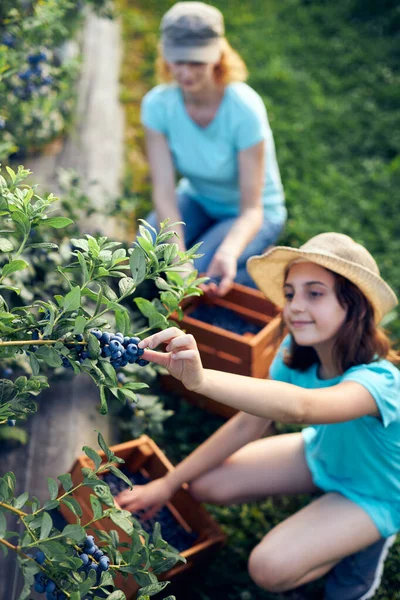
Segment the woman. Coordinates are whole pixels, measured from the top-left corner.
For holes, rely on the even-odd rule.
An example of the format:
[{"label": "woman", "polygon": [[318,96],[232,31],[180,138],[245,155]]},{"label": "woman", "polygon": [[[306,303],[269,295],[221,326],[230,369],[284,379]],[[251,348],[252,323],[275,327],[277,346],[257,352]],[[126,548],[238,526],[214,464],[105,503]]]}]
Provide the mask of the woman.
[{"label": "woman", "polygon": [[[366,249],[347,236],[335,233],[324,233],[313,238],[299,249],[278,246],[249,261],[249,270],[256,283],[272,302],[283,308],[283,320],[289,332],[270,368],[270,381],[203,369],[194,337],[173,327],[140,341],[146,359],[164,366],[188,388],[241,411],[167,475],[148,484],[122,492],[118,500],[122,507],[133,512],[144,509],[148,517],[155,514],[184,482],[189,483],[191,491],[198,500],[223,504],[247,502],[277,494],[320,493],[319,497],[267,533],[249,556],[249,575],[262,588],[277,593],[292,589],[330,573],[326,585],[325,600],[365,600],[372,597],[379,585],[384,558],[400,527],[400,374],[394,363],[399,359],[378,322],[398,303],[395,294],[381,277],[375,261]],[[272,420],[311,425],[298,432],[258,439],[265,433]],[[168,343],[164,353],[153,351],[160,343]]]},{"label": "woman", "polygon": [[[275,154],[274,142],[264,105],[259,95],[244,82],[246,71],[245,64],[225,39],[223,17],[219,10],[201,2],[177,2],[164,16],[161,23],[161,39],[158,72],[165,83],[150,90],[143,99],[141,119],[145,129],[147,151],[151,174],[154,211],[147,220],[154,226],[167,218],[185,223],[187,227],[175,226],[179,236],[178,244],[182,250],[202,240],[202,257],[195,260],[195,268],[220,282],[209,285],[214,292],[223,295],[230,289],[233,281],[252,286],[252,281],[245,268],[246,260],[274,243],[282,230],[286,217],[283,190]],[[183,176],[175,190],[175,171]]]}]

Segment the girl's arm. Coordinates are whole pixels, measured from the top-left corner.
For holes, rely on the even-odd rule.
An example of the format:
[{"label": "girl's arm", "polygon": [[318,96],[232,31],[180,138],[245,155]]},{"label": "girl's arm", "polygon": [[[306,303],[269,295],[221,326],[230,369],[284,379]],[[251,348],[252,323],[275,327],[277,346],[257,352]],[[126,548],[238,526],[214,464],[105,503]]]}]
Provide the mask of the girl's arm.
[{"label": "girl's arm", "polygon": [[229,289],[236,275],[236,268],[237,260],[247,246],[254,238],[262,225],[263,217],[263,210],[261,198],[264,181],[265,147],[265,143],[262,141],[238,153],[239,172],[239,180],[241,199],[240,215],[237,219],[217,250],[206,275],[213,276],[221,276],[222,280],[217,291],[218,295],[224,295]]},{"label": "girl's arm", "polygon": [[[175,172],[171,155],[167,140],[163,134],[145,126],[145,132],[146,150],[150,168],[152,187],[152,199],[159,222],[163,221],[168,218],[173,222],[181,221],[182,219],[177,206],[175,187]],[[182,251],[186,250],[185,245],[183,227],[175,224],[174,229],[180,238],[174,240]]]},{"label": "girl's arm", "polygon": [[241,412],[240,412],[229,420],[176,467],[174,471],[167,474],[165,480],[172,494],[184,483],[188,483],[221,464],[225,459],[248,443],[263,436],[271,425],[271,421]]},{"label": "girl's arm", "polygon": [[[166,367],[171,375],[182,381],[187,388],[229,406],[263,418],[291,423],[315,423],[319,424],[341,422],[355,419],[365,415],[378,416],[379,412],[375,400],[365,387],[358,383],[349,381],[328,388],[306,389],[292,384],[276,381],[259,379],[207,369],[203,369],[196,343],[193,336],[173,327],[155,334],[141,341],[139,345],[147,349],[144,354],[144,358]],[[149,350],[163,343],[168,344],[165,353]]]}]

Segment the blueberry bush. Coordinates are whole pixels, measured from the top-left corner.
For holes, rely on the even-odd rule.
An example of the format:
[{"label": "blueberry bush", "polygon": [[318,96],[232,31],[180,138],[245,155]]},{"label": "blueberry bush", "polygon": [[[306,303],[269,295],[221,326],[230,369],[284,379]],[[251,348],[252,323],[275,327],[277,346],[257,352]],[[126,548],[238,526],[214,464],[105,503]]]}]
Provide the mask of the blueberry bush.
[{"label": "blueberry bush", "polygon": [[[178,562],[186,562],[177,550],[162,539],[160,525],[156,523],[152,532],[145,531],[137,519],[128,512],[115,507],[112,492],[101,474],[108,472],[131,488],[133,484],[116,465],[125,462],[108,448],[100,432],[97,441],[107,457],[105,464],[93,448],[85,446],[83,450],[93,462],[94,468],[82,468],[83,482],[74,486],[69,473],[58,476],[59,483],[48,477],[49,500],[42,505],[37,498],[29,496],[27,492],[15,497],[14,493],[16,485],[14,474],[9,472],[0,477],[0,546],[5,554],[10,551],[15,552],[26,583],[18,599],[23,600],[29,597],[32,589],[45,595],[45,600],[98,600],[106,598],[110,600],[126,600],[126,595],[115,587],[114,578],[118,572],[125,577],[133,575],[141,587],[137,597],[144,600],[164,589],[169,583],[157,581],[157,575],[169,569]],[[71,494],[84,485],[94,492],[90,494],[90,502],[93,515],[88,521],[82,522],[83,511],[79,501]],[[96,522],[101,519],[109,519],[130,536],[130,544],[124,543],[122,551],[117,530],[105,531],[96,528]],[[76,516],[76,523],[70,523],[59,529],[57,525],[57,515],[53,513],[62,503]],[[22,534],[7,530],[7,513],[16,515],[23,527]],[[59,493],[60,483],[64,491]],[[89,535],[88,530],[95,534]]]},{"label": "blueberry bush", "polygon": [[76,83],[79,72],[79,51],[77,45],[71,45],[70,40],[76,38],[78,32],[82,27],[85,7],[89,5],[101,16],[112,17],[112,3],[108,0],[66,0],[62,2],[42,2],[38,0],[19,0],[12,2],[5,0],[0,7],[0,160],[4,161],[16,152],[21,156],[28,151],[37,151],[67,130],[71,122],[76,95]]},{"label": "blueberry bush", "polygon": [[[199,285],[205,280],[188,266],[197,255],[199,244],[182,253],[174,241],[175,234],[168,220],[161,222],[159,232],[143,221],[139,228],[139,234],[132,248],[124,249],[119,242],[89,235],[71,239],[68,262],[57,267],[66,284],[66,290],[46,298],[34,299],[29,303],[18,302],[21,289],[18,284],[22,273],[30,268],[29,257],[32,250],[58,251],[56,243],[39,241],[34,233],[43,228],[60,229],[72,225],[71,218],[53,215],[57,198],[52,195],[41,197],[25,181],[30,172],[20,166],[16,172],[7,166],[8,177],[0,176],[0,214],[2,221],[0,244],[0,354],[3,372],[0,381],[0,424],[11,427],[37,411],[35,399],[48,384],[47,369],[67,369],[76,374],[86,372],[99,387],[100,413],[107,414],[110,395],[122,404],[137,403],[136,391],[148,386],[136,372],[147,365],[137,344],[149,331],[170,326],[170,314],[180,310],[179,303],[187,296],[202,294]],[[161,539],[159,526],[155,527],[151,538],[127,512],[115,509],[108,485],[99,475],[107,469],[131,486],[130,480],[112,463],[121,462],[108,448],[99,432],[99,444],[109,460],[105,466],[92,448],[83,447],[96,468],[83,470],[84,484],[93,488],[92,502],[93,518],[89,523],[81,523],[82,509],[71,495],[74,490],[68,474],[59,477],[65,493],[58,497],[58,484],[49,478],[49,500],[42,506],[26,493],[14,498],[15,478],[11,472],[0,477],[0,547],[17,552],[26,583],[20,600],[27,598],[32,587],[46,593],[47,600],[90,598],[125,599],[121,591],[112,589],[114,572],[132,573],[142,588],[140,595],[144,598],[162,590],[167,583],[157,583],[156,574],[171,567],[179,558],[179,553]],[[85,531],[104,515],[132,535],[132,546],[119,553],[117,533],[110,535],[97,531],[97,548],[88,542]],[[76,515],[77,523],[58,530],[49,511],[56,509],[62,501]],[[25,362],[27,374],[6,379],[7,362],[21,356]],[[21,537],[7,529],[6,513],[15,513],[26,529]],[[140,297],[136,289],[147,280],[152,281],[159,295],[151,300]],[[133,301],[142,317],[140,328],[134,330],[128,309],[122,302]],[[136,370],[134,381],[120,370],[129,365]],[[25,505],[31,512],[22,511]],[[104,512],[101,502],[108,507]]]}]

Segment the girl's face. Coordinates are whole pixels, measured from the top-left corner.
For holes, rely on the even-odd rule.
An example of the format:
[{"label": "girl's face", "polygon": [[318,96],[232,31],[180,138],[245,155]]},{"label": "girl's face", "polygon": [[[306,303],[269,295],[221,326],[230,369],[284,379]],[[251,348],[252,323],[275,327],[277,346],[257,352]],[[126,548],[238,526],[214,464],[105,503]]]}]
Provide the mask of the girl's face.
[{"label": "girl's face", "polygon": [[299,346],[312,346],[316,351],[331,347],[337,334],[345,320],[347,311],[340,305],[335,292],[335,279],[333,274],[317,264],[308,262],[299,262],[291,266],[284,285],[285,303],[283,313],[285,323]]},{"label": "girl's face", "polygon": [[185,91],[193,93],[201,91],[214,83],[214,73],[215,63],[182,62],[176,62],[172,63],[167,63],[170,69],[173,77],[180,87]]}]

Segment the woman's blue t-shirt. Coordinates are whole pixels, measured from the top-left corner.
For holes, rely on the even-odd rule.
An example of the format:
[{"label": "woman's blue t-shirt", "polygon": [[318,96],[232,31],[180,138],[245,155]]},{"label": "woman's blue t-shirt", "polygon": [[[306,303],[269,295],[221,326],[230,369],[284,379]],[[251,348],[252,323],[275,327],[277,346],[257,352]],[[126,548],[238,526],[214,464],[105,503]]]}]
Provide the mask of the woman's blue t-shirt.
[{"label": "woman's blue t-shirt", "polygon": [[[314,364],[303,372],[286,366],[283,360],[284,352],[290,341],[289,335],[283,342],[270,367],[270,377],[275,380],[287,382],[305,388],[312,389],[329,387],[345,381],[355,381],[365,387],[375,399],[380,417],[366,416],[342,423],[314,425],[303,429],[306,459],[316,485],[325,491],[336,491],[361,504],[368,510],[382,531],[387,524],[389,531],[400,531],[400,372],[393,364],[386,360],[378,360],[368,364],[363,364],[350,368],[343,374],[333,379],[323,380],[318,377],[318,365]],[[386,522],[381,525],[376,512],[382,502],[389,508],[385,516]]]},{"label": "woman's blue t-shirt", "polygon": [[142,100],[141,119],[144,126],[164,134],[168,142],[175,168],[183,177],[178,186],[178,191],[186,193],[200,203],[210,216],[217,219],[240,215],[240,198],[238,160],[238,152],[265,140],[266,149],[265,168],[265,181],[262,197],[265,214],[271,222],[283,223],[286,217],[283,189],[276,157],[274,141],[264,104],[260,96],[247,84],[239,82],[227,85],[220,105],[214,118],[208,126],[200,127],[187,113],[181,89],[175,84],[166,84],[158,85],[147,93]]}]

